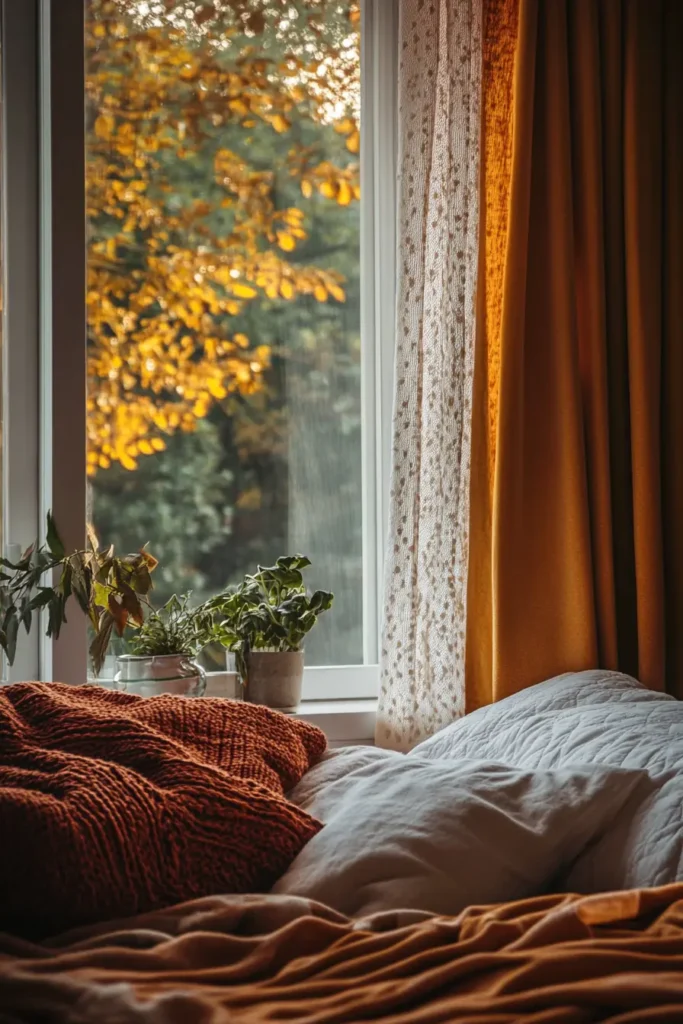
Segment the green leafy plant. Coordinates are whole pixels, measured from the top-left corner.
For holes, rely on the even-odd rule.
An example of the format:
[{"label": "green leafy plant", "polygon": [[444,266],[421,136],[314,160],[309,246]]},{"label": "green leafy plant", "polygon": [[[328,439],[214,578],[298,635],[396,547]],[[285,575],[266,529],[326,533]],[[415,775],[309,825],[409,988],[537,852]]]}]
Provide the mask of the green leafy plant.
[{"label": "green leafy plant", "polygon": [[331,607],[334,595],[322,590],[308,595],[301,571],[311,565],[310,560],[302,555],[280,557],[273,567],[259,567],[255,574],[246,576],[243,582],[234,590],[211,600],[205,605],[215,613],[214,637],[235,654],[236,668],[242,679],[246,679],[248,654],[253,650],[282,652],[300,650],[304,638],[316,623],[319,615]]},{"label": "green leafy plant", "polygon": [[131,639],[130,644],[134,654],[145,656],[156,656],[177,654],[195,657],[210,643],[214,640],[214,613],[204,605],[194,608],[190,606],[191,593],[187,593],[179,597],[175,595],[160,609],[150,611],[146,619],[136,630]]},{"label": "green leafy plant", "polygon": [[[0,645],[11,665],[14,661],[19,629],[22,624],[28,634],[31,629],[34,613],[44,608],[48,614],[47,636],[57,637],[66,619],[66,606],[72,595],[90,620],[95,635],[90,648],[91,659],[96,673],[101,669],[113,631],[122,636],[128,622],[141,626],[144,621],[144,608],[152,583],[151,574],[158,561],[145,550],[124,556],[116,556],[113,546],[101,549],[93,530],[88,530],[89,547],[68,554],[58,532],[52,514],[48,512],[46,545],[33,544],[16,563],[0,557]],[[59,582],[54,586],[45,583],[56,570],[60,570]]]}]

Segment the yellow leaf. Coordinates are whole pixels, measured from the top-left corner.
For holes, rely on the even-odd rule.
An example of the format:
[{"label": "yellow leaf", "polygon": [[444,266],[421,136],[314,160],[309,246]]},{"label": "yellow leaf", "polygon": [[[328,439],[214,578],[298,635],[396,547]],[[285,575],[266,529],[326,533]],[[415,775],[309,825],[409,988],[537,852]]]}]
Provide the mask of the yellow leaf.
[{"label": "yellow leaf", "polygon": [[257,293],[255,288],[252,288],[248,285],[237,284],[232,286],[232,292],[240,299],[253,299]]},{"label": "yellow leaf", "polygon": [[228,105],[232,111],[242,116],[249,114],[249,108],[242,98],[238,97],[229,101]]},{"label": "yellow leaf", "polygon": [[151,438],[151,445],[155,451],[161,451],[165,450],[166,446],[164,441],[160,438]]},{"label": "yellow leaf", "polygon": [[337,197],[337,203],[344,206],[349,204],[353,196],[351,188],[345,180],[340,181]]},{"label": "yellow leaf", "polygon": [[283,114],[276,114],[269,120],[273,127],[278,133],[282,133],[288,130],[291,126],[289,121]]},{"label": "yellow leaf", "polygon": [[318,302],[324,302],[328,299],[328,294],[327,289],[320,283],[315,286],[314,291],[314,296]]},{"label": "yellow leaf", "polygon": [[296,241],[292,234],[280,230],[277,234],[278,245],[285,251],[292,251],[296,246]]},{"label": "yellow leaf", "polygon": [[343,289],[338,285],[334,283],[330,283],[328,286],[329,293],[339,302],[344,302],[346,297]]},{"label": "yellow leaf", "polygon": [[115,127],[115,118],[110,114],[101,114],[95,119],[94,128],[95,134],[100,138],[109,139]]},{"label": "yellow leaf", "polygon": [[356,130],[346,139],[346,147],[348,151],[355,154],[359,152],[360,148],[360,133]]},{"label": "yellow leaf", "polygon": [[303,179],[301,183],[301,191],[304,197],[309,198],[313,195],[313,187],[311,181],[307,179]]},{"label": "yellow leaf", "polygon": [[334,124],[334,130],[340,134],[347,135],[351,134],[356,128],[355,122],[350,118],[347,117]]},{"label": "yellow leaf", "polygon": [[295,293],[295,290],[292,282],[287,279],[283,279],[280,284],[280,294],[283,298],[288,299],[292,299]]},{"label": "yellow leaf", "polygon": [[336,196],[336,188],[333,182],[329,181],[324,181],[319,185],[319,190],[321,194],[328,198],[334,199]]},{"label": "yellow leaf", "polygon": [[246,299],[253,298],[257,295],[257,291],[250,286],[236,281],[231,287],[235,296]]},{"label": "yellow leaf", "polygon": [[137,469],[137,462],[126,453],[122,452],[119,457],[119,461],[124,468],[130,471]]},{"label": "yellow leaf", "polygon": [[151,443],[147,439],[143,439],[138,442],[138,446],[139,450],[142,454],[149,455],[153,454],[154,450]]}]

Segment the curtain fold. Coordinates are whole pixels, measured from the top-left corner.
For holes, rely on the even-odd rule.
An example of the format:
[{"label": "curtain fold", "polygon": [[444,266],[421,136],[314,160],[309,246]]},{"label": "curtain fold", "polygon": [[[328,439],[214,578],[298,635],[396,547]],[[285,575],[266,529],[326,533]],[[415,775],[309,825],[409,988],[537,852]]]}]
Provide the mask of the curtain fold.
[{"label": "curtain fold", "polygon": [[[650,686],[683,695],[683,331],[682,101],[683,5],[673,0],[519,0],[514,73],[503,81],[494,61],[484,61],[482,217],[473,414],[467,638],[467,711],[563,671],[599,666],[631,672]],[[505,123],[489,112],[488,97],[498,91],[513,114]],[[486,4],[484,53],[489,29],[502,12],[500,0]],[[488,159],[495,152],[511,153],[508,163]]]},{"label": "curtain fold", "polygon": [[464,711],[465,609],[467,584],[472,387],[474,355],[474,302],[478,253],[479,156],[481,77],[481,0],[430,0],[401,0],[399,36],[399,136],[398,287],[392,489],[390,499],[390,542],[386,563],[380,690],[376,742],[406,750]]}]

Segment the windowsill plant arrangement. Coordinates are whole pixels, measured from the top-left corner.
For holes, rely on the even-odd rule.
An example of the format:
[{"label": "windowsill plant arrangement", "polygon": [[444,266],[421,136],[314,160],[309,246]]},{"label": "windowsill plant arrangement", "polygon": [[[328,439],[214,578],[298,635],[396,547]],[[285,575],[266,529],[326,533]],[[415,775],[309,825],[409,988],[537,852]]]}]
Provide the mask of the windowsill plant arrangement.
[{"label": "windowsill plant arrangement", "polygon": [[[333,595],[323,591],[307,594],[301,571],[312,563],[301,554],[279,558],[274,567],[260,567],[242,582],[193,608],[190,594],[174,595],[161,609],[154,609],[149,597],[157,561],[147,550],[116,557],[113,547],[101,548],[92,530],[88,531],[89,547],[67,554],[52,517],[48,515],[46,545],[32,545],[16,563],[0,557],[0,645],[11,665],[14,661],[20,625],[30,632],[35,612],[47,611],[47,636],[58,637],[66,618],[66,607],[72,595],[89,619],[94,635],[89,652],[95,674],[99,675],[113,634],[123,637],[128,629],[132,653],[117,657],[116,686],[147,695],[165,691],[200,697],[206,688],[206,675],[195,659],[207,645],[216,643],[233,652],[245,699],[284,710],[294,710],[300,701],[304,662],[303,641],[320,614],[331,607]],[[44,585],[42,581],[58,570],[60,578],[55,586]]]},{"label": "windowsill plant arrangement", "polygon": [[302,573],[312,562],[302,555],[280,557],[273,567],[259,567],[255,574],[247,576],[237,588],[208,602],[217,612],[219,624],[216,638],[234,654],[237,672],[243,685],[245,698],[255,703],[264,704],[284,710],[294,710],[300,702],[303,676],[304,659],[303,640],[315,625],[320,614],[332,607],[333,595],[326,591],[307,592]]}]

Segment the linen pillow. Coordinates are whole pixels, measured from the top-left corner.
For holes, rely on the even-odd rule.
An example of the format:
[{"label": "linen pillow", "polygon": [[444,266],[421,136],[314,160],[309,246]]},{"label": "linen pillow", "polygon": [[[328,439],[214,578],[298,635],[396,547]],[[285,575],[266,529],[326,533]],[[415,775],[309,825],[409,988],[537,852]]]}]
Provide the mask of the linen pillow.
[{"label": "linen pillow", "polygon": [[164,696],[145,698],[93,686],[23,683],[0,688],[0,930],[39,937],[91,922],[132,915],[217,892],[247,892],[267,889],[320,827],[320,823],[284,798],[284,794],[324,752],[326,741],[322,731],[264,707],[229,700]]},{"label": "linen pillow", "polygon": [[414,909],[453,916],[469,905],[520,899],[541,892],[610,822],[638,785],[646,783],[647,772],[595,766],[529,771],[479,761],[435,762],[416,757],[380,757],[316,791],[314,775],[329,772],[327,762],[312,771],[290,797],[325,823],[325,828],[312,838],[274,887],[272,892],[304,896],[324,903],[351,917],[387,910]]}]

